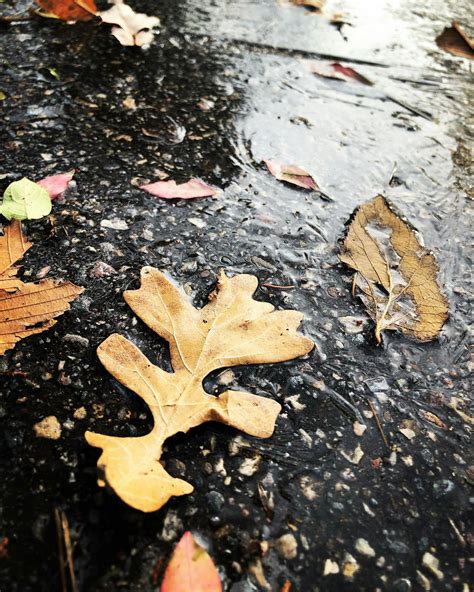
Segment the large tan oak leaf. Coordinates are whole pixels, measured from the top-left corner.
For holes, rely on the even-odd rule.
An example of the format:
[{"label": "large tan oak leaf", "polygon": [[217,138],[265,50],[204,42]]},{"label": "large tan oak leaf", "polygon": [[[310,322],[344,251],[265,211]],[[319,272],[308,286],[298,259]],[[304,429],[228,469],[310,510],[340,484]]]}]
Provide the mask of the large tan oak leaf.
[{"label": "large tan oak leaf", "polygon": [[83,290],[70,282],[58,283],[51,280],[43,280],[37,283],[26,283],[20,280],[16,276],[18,270],[14,265],[32,245],[23,235],[21,222],[15,220],[3,227],[3,234],[0,238],[0,356],[13,347],[17,342],[26,337],[45,331],[55,324],[55,318],[69,309],[69,303],[77,297]]},{"label": "large tan oak leaf", "polygon": [[239,274],[231,279],[221,272],[216,289],[210,296],[208,304],[199,310],[193,307],[187,296],[157,269],[146,267],[142,269],[140,289],[125,292],[124,297],[131,308],[150,328],[169,342],[173,373],[166,372],[152,364],[131,342],[115,333],[99,346],[98,355],[105,368],[121,383],[139,395],[149,405],[154,421],[153,431],[142,437],[115,437],[89,432],[85,435],[88,443],[103,450],[97,463],[105,478],[98,485],[108,484],[128,505],[145,512],[158,511],[171,497],[192,493],[193,486],[168,474],[160,463],[163,441],[179,432],[184,432],[206,421],[219,421],[258,437],[269,437],[273,432],[276,418],[281,408],[277,402],[248,393],[228,390],[216,398],[203,390],[202,381],[209,373],[219,368],[247,364],[273,363],[290,360],[309,352],[315,347],[311,340],[296,333],[303,316],[295,310],[275,311],[271,304],[254,300],[252,296],[258,285],[257,277]]},{"label": "large tan oak leaf", "polygon": [[446,298],[441,291],[437,280],[438,266],[434,255],[421,245],[412,227],[393,211],[384,197],[380,195],[360,206],[350,224],[339,259],[357,272],[354,281],[354,288],[358,288],[360,296],[375,324],[375,337],[380,344],[383,330],[397,330],[420,341],[428,341],[436,338],[448,316],[448,304]]}]

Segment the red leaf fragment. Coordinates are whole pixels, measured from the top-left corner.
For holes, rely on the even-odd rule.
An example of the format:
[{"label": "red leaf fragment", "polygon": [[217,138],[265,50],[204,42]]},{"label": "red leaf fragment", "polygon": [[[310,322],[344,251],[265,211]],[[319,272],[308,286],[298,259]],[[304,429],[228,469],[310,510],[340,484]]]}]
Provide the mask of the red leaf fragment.
[{"label": "red leaf fragment", "polygon": [[344,66],[338,62],[331,64],[332,69],[336,72],[344,76],[345,77],[350,78],[356,81],[369,86],[373,86],[372,82],[364,76],[359,73],[351,67]]},{"label": "red leaf fragment", "polygon": [[278,180],[286,182],[308,190],[319,190],[319,186],[313,177],[304,169],[297,165],[288,165],[282,164],[272,161],[266,160],[265,163],[270,173]]},{"label": "red leaf fragment", "polygon": [[166,569],[163,581],[161,588],[161,592],[222,592],[222,587],[218,572],[209,554],[200,546],[195,542],[190,531],[186,531],[176,547]]},{"label": "red leaf fragment", "polygon": [[218,193],[217,189],[206,184],[198,179],[194,178],[184,184],[177,184],[174,180],[166,181],[159,181],[154,183],[143,185],[140,188],[157,197],[165,199],[190,199],[214,196]]},{"label": "red leaf fragment", "polygon": [[68,172],[55,175],[48,176],[41,180],[36,183],[46,189],[50,196],[51,200],[53,200],[61,197],[68,187],[74,175],[74,171]]},{"label": "red leaf fragment", "polygon": [[0,559],[2,559],[6,557],[8,552],[7,550],[9,542],[9,541],[8,537],[3,537],[0,541]]}]

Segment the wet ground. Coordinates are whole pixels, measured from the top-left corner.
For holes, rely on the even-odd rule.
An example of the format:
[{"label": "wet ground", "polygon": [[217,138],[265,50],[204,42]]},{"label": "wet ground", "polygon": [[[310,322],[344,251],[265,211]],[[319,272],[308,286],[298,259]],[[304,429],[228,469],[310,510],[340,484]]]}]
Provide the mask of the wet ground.
[{"label": "wet ground", "polygon": [[[54,233],[50,221],[27,224],[34,246],[24,260],[24,275],[33,279],[48,264],[51,277],[68,278],[87,289],[52,331],[26,340],[1,359],[0,392],[1,443],[0,538],[8,537],[7,554],[0,559],[1,592],[53,592],[61,588],[53,510],[62,508],[70,523],[79,591],[158,591],[164,566],[175,543],[188,528],[207,546],[219,569],[226,591],[279,590],[288,579],[294,591],[468,591],[472,538],[467,525],[474,470],[469,455],[472,426],[468,400],[469,240],[469,88],[472,64],[439,50],[433,39],[454,17],[467,19],[469,2],[328,2],[325,17],[271,0],[149,1],[133,5],[162,18],[161,34],[147,51],[120,47],[107,30],[92,23],[69,26],[46,19],[0,26],[1,78],[1,188],[24,174],[33,179],[77,167],[76,185],[55,208]],[[141,515],[95,484],[98,451],[85,445],[84,430],[121,435],[147,434],[151,417],[138,398],[113,381],[99,363],[94,350],[111,332],[119,332],[131,339],[156,363],[168,368],[168,347],[135,318],[122,299],[123,289],[135,286],[143,264],[155,265],[182,283],[197,305],[204,303],[219,269],[256,274],[263,283],[295,286],[291,291],[260,287],[257,298],[305,312],[304,332],[314,339],[317,348],[307,359],[278,365],[234,369],[231,385],[274,398],[284,406],[271,440],[252,439],[219,424],[207,424],[169,441],[164,457],[168,471],[194,484],[194,494],[176,499],[154,515]],[[415,225],[439,259],[443,286],[450,302],[450,318],[437,342],[420,345],[394,335],[377,348],[369,321],[355,334],[345,317],[366,317],[350,293],[351,274],[337,261],[338,241],[355,206],[381,192]],[[137,189],[137,183],[158,178],[163,172],[183,181],[195,175],[224,189],[219,198],[178,203],[158,201]],[[261,165],[267,157],[307,167],[331,201],[276,182]],[[353,67],[375,83],[373,87],[318,77],[311,71],[335,60]],[[32,425],[52,414],[62,423],[59,441],[36,438]],[[346,11],[351,24],[337,30],[327,16]],[[218,373],[205,382],[209,393],[227,389]],[[24,5],[0,4],[2,15],[17,12]],[[415,433],[410,440],[400,429]]]}]

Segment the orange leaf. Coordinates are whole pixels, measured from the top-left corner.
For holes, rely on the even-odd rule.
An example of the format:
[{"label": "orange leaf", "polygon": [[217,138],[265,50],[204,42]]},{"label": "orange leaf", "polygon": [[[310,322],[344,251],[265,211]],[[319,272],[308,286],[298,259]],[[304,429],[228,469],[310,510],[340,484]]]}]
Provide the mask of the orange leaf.
[{"label": "orange leaf", "polygon": [[186,531],[176,547],[169,563],[166,569],[161,589],[161,592],[222,592],[222,587],[217,570],[209,554],[200,546],[195,542],[190,531]]},{"label": "orange leaf", "polygon": [[68,21],[85,21],[90,20],[95,16],[97,9],[94,0],[36,0],[37,4],[47,13],[52,14],[61,20]]},{"label": "orange leaf", "polygon": [[57,283],[52,280],[43,280],[38,283],[25,283],[16,277],[17,269],[13,266],[25,253],[33,245],[23,236],[21,222],[14,220],[8,225],[4,226],[3,234],[0,238],[0,356],[9,349],[13,348],[17,342],[26,337],[45,331],[54,325],[54,319],[69,309],[69,303],[77,297],[83,290],[70,282]]},{"label": "orange leaf", "polygon": [[14,274],[14,270],[9,268],[20,259],[32,245],[23,235],[22,230],[21,222],[17,220],[13,220],[10,224],[4,227],[4,235],[0,237],[0,276],[5,275],[9,277]]}]

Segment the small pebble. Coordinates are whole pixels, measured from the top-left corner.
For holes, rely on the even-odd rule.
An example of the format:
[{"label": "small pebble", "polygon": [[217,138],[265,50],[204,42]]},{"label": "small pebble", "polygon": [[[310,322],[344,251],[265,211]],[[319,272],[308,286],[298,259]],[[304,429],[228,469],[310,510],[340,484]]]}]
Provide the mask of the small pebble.
[{"label": "small pebble", "polygon": [[285,559],[290,560],[296,558],[297,554],[298,544],[296,539],[293,534],[289,533],[284,535],[277,539],[275,544],[278,554]]},{"label": "small pebble", "polygon": [[408,428],[402,428],[398,430],[408,439],[411,440],[416,437],[416,434],[412,429]]},{"label": "small pebble", "polygon": [[367,428],[367,426],[357,421],[356,420],[353,424],[353,430],[355,435],[358,436],[362,436],[366,430]]},{"label": "small pebble", "polygon": [[326,559],[324,566],[323,575],[324,576],[335,574],[339,573],[340,570],[337,562],[330,559]]},{"label": "small pebble", "polygon": [[429,552],[425,552],[422,559],[422,565],[428,569],[436,576],[438,580],[443,580],[444,576],[443,572],[439,568],[439,560],[433,555]]},{"label": "small pebble", "polygon": [[370,545],[366,539],[362,538],[358,538],[355,543],[355,547],[356,551],[368,557],[375,557],[376,553],[375,551]]},{"label": "small pebble", "polygon": [[97,261],[94,266],[90,272],[90,276],[94,278],[101,278],[108,277],[117,273],[117,272],[113,267],[106,263],[102,261]]},{"label": "small pebble", "polygon": [[116,218],[109,219],[105,219],[101,220],[100,225],[102,228],[106,228],[116,230],[128,230],[129,228],[128,224],[124,220],[117,218]]},{"label": "small pebble", "polygon": [[364,453],[360,445],[361,444],[358,444],[354,451],[351,453],[341,450],[341,454],[350,462],[355,465],[358,465],[360,461],[363,457]]},{"label": "small pebble", "polygon": [[239,470],[239,473],[245,476],[251,476],[257,472],[259,468],[261,457],[257,454],[256,456],[249,458],[244,459],[238,470]]},{"label": "small pebble", "polygon": [[58,440],[61,436],[61,426],[58,420],[55,416],[48,416],[33,426],[35,432],[37,437],[45,438],[47,439]]},{"label": "small pebble", "polygon": [[351,580],[360,568],[359,564],[353,556],[348,553],[346,553],[343,566],[342,572],[345,578]]},{"label": "small pebble", "polygon": [[71,334],[67,333],[63,338],[64,341],[78,346],[80,348],[85,349],[89,347],[89,339],[86,338],[76,334]]},{"label": "small pebble", "polygon": [[82,406],[74,411],[73,416],[76,419],[82,420],[83,418],[84,420],[87,415],[87,412],[84,406]]}]

